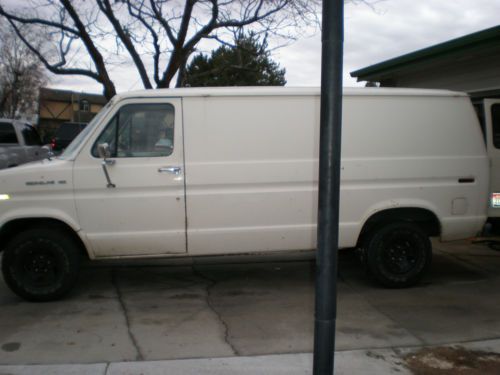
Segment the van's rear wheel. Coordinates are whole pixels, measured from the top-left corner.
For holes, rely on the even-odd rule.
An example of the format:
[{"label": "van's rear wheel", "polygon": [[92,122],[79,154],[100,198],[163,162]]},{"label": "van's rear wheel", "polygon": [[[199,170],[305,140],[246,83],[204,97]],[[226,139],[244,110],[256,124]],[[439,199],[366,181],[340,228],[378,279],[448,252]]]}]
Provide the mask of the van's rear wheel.
[{"label": "van's rear wheel", "polygon": [[416,224],[401,222],[397,222],[381,226],[371,232],[366,238],[364,242],[364,248],[367,267],[369,272],[378,282],[387,287],[396,288],[408,287],[416,284],[422,277],[430,265],[432,256],[432,247],[428,237]]},{"label": "van's rear wheel", "polygon": [[57,227],[29,229],[19,234],[10,241],[5,248],[2,261],[2,272],[6,283],[13,292],[26,300],[39,302],[56,300],[67,294],[76,282],[80,263],[80,253],[78,245],[71,236],[64,232],[59,231]]}]

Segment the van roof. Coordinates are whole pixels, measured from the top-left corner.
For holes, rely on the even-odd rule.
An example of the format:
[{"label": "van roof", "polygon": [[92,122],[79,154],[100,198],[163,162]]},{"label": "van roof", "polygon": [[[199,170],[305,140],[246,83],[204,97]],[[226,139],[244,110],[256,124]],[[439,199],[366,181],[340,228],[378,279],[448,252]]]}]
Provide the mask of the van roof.
[{"label": "van roof", "polygon": [[[242,96],[314,96],[320,94],[320,87],[204,87],[202,88],[183,88],[161,89],[131,91],[117,95],[115,100],[119,100],[129,98],[139,98],[143,97],[147,98],[156,97],[215,97]],[[466,93],[445,90],[425,89],[391,88],[344,88],[343,93],[346,96],[451,96],[467,96]]]}]

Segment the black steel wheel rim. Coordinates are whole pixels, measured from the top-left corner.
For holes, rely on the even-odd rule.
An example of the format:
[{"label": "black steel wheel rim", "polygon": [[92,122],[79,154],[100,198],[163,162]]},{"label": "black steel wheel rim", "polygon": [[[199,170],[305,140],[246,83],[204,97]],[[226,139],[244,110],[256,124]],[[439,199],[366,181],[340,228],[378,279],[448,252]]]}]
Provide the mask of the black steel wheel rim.
[{"label": "black steel wheel rim", "polygon": [[31,289],[40,289],[49,288],[57,283],[61,279],[62,262],[55,249],[51,246],[44,243],[39,242],[30,244],[20,254],[14,266],[17,274],[22,283]]},{"label": "black steel wheel rim", "polygon": [[420,247],[418,241],[408,233],[394,233],[387,235],[383,242],[382,255],[382,262],[386,270],[393,274],[400,275],[407,274],[414,270],[421,257]]}]

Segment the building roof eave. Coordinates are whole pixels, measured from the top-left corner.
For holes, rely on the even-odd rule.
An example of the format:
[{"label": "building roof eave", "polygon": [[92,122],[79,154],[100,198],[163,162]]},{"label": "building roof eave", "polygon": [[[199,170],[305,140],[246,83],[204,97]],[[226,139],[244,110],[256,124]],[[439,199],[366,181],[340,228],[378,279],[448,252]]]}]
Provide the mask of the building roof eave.
[{"label": "building roof eave", "polygon": [[420,61],[426,60],[444,55],[458,50],[470,48],[476,48],[480,44],[486,44],[492,42],[498,43],[500,39],[500,26],[494,27],[451,40],[410,53],[391,59],[357,70],[350,73],[351,76],[359,81],[371,80],[374,75],[378,75],[385,74],[395,69],[399,69],[407,65],[414,64]]}]

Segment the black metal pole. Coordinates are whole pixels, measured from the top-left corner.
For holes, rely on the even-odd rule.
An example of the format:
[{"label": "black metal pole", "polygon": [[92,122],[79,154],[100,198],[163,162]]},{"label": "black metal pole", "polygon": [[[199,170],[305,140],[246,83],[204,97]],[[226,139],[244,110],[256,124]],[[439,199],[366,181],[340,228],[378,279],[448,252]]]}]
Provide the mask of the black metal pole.
[{"label": "black metal pole", "polygon": [[317,237],[315,323],[313,375],[333,374],[334,368],[335,334],[337,302],[337,263],[339,220],[340,177],[341,145],[342,97],[343,45],[343,0],[323,0],[322,25],[321,105],[320,126],[318,222]]}]

